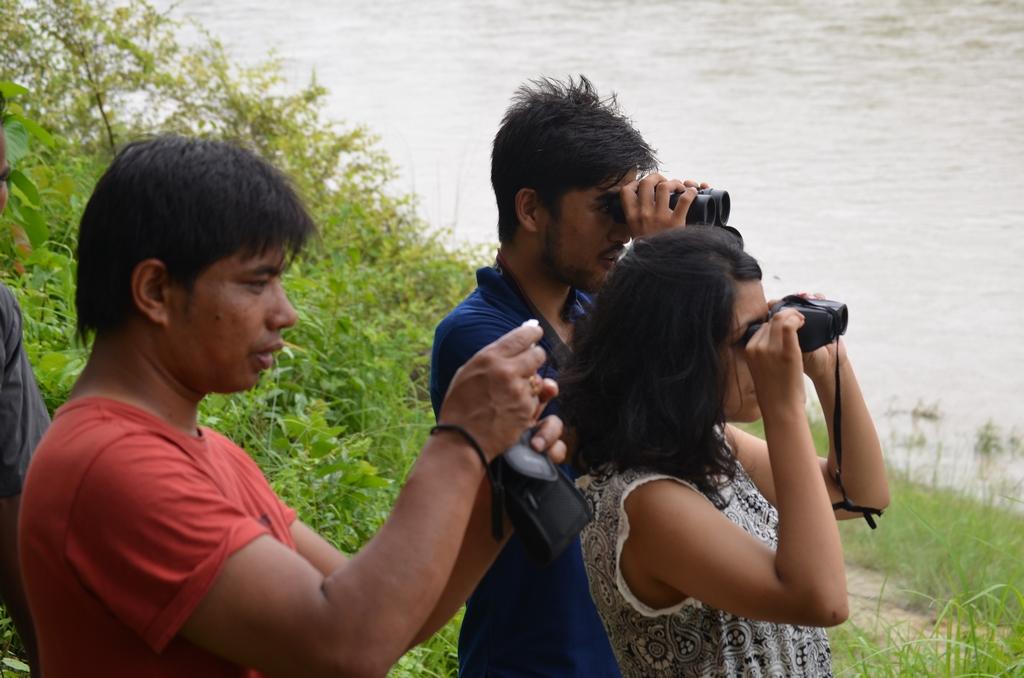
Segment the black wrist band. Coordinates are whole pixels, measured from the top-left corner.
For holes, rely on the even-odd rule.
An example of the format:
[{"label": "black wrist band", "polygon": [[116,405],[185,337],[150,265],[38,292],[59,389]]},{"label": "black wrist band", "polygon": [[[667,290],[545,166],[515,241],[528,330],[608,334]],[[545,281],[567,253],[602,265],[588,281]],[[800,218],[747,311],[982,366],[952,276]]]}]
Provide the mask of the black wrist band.
[{"label": "black wrist band", "polygon": [[451,431],[460,434],[473,449],[481,461],[486,471],[489,471],[489,463],[483,450],[476,440],[466,429],[461,426],[453,424],[442,424],[436,425],[430,429],[430,436],[441,431]]},{"label": "black wrist band", "polygon": [[494,465],[490,464],[482,448],[473,436],[464,428],[458,425],[439,423],[430,429],[430,435],[443,431],[449,431],[457,433],[473,448],[483,465],[492,490],[491,524],[492,534],[495,540],[500,542],[503,537],[503,523],[504,489],[501,479],[497,477]]}]

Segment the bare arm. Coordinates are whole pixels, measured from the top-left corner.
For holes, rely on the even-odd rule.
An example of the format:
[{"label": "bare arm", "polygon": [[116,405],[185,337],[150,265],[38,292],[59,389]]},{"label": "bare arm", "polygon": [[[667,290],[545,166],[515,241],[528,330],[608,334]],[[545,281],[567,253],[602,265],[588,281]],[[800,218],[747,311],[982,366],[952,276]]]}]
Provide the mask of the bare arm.
[{"label": "bare arm", "polygon": [[[408,646],[433,611],[452,572],[484,469],[471,447],[458,435],[447,431],[428,439],[386,523],[360,553],[347,561],[301,525],[292,527],[301,554],[268,537],[261,537],[230,556],[208,593],[181,629],[181,634],[192,642],[234,662],[275,675],[383,675]],[[490,459],[498,455],[534,422],[539,400],[526,380],[543,362],[544,351],[531,344],[540,338],[540,329],[522,327],[486,348],[459,371],[442,409],[441,420],[463,426],[475,436]]]},{"label": "bare arm", "polygon": [[511,535],[510,525],[506,515],[504,519],[504,538],[499,542],[494,539],[491,533],[491,492],[489,484],[485,481],[479,485],[472,511],[451,577],[435,608],[410,643],[410,647],[425,641],[451,618],[465,602],[479,581],[493,563]]},{"label": "bare arm", "polygon": [[[505,538],[499,542],[491,535],[491,493],[489,484],[485,479],[479,486],[472,511],[453,571],[437,605],[411,643],[415,645],[427,639],[449,620],[466,599],[507,542],[512,528],[506,516],[504,523]],[[298,552],[326,577],[346,564],[347,558],[322,537],[300,521],[294,521],[291,530]],[[547,417],[537,431],[539,451],[548,455],[557,464],[565,459],[565,444],[558,438],[563,424],[555,417]],[[551,398],[555,395],[554,383],[550,382]]]},{"label": "bare arm", "polygon": [[825,568],[811,547],[794,558],[787,559],[750,535],[729,520],[702,495],[671,480],[659,480],[644,485],[629,494],[625,506],[631,529],[623,548],[620,565],[629,588],[645,603],[657,609],[667,607],[691,596],[710,606],[744,617],[782,623],[822,626],[840,624],[848,615],[845,584],[834,579],[822,587],[791,564]]},{"label": "bare arm", "polygon": [[[890,499],[885,466],[880,443],[872,420],[844,346],[840,343],[840,371],[842,432],[842,480],[851,501],[861,506],[882,509],[888,505]],[[835,395],[834,346],[830,346],[830,359],[811,376],[823,410],[829,434],[830,448],[827,462],[822,466],[832,502],[842,501],[842,493],[836,480],[838,461],[835,444],[836,440],[834,416]],[[836,515],[840,518],[860,518],[863,514],[839,510]]]},{"label": "bare arm", "polygon": [[311,528],[297,519],[291,526],[291,533],[296,545],[296,552],[304,558],[319,572],[325,576],[328,576],[345,565],[348,561],[347,557]]},{"label": "bare arm", "polygon": [[[450,619],[466,600],[507,542],[513,528],[505,516],[504,522],[504,539],[498,543],[491,534],[491,488],[486,481],[480,484],[469,521],[452,575],[436,607],[414,639],[413,644],[421,643],[428,638]],[[533,441],[533,449],[547,454],[555,464],[565,461],[566,445],[560,438],[562,431],[562,421],[556,417],[547,417],[543,421]],[[549,382],[550,394],[544,401],[558,393],[554,382]]]},{"label": "bare arm", "polygon": [[269,537],[259,538],[230,557],[207,595],[182,629],[183,636],[221,656],[275,675],[383,675],[406,647],[435,604],[451,570],[469,514],[471,496],[483,473],[480,463],[468,446],[436,438],[429,440],[386,524],[360,553],[326,577],[310,561]]},{"label": "bare arm", "polygon": [[[803,409],[803,384],[795,332],[801,321],[798,315],[784,312],[776,315],[749,343],[746,350],[761,405],[767,439],[768,460],[773,477],[779,516],[778,547],[775,551],[732,523],[700,494],[673,481],[657,481],[636,489],[625,502],[632,530],[623,550],[623,570],[631,587],[658,595],[658,584],[679,595],[693,596],[711,606],[747,617],[787,623],[826,625],[839,624],[848,616],[845,573],[838,532]],[[739,440],[738,456],[745,455],[744,440]]]},{"label": "bare arm", "polygon": [[[852,502],[864,506],[883,509],[889,504],[888,485],[880,443],[871,417],[845,350],[845,346],[840,341],[841,353],[840,375],[842,411],[843,481]],[[834,344],[805,357],[805,369],[811,377],[823,409],[830,440],[829,457],[819,461],[831,502],[835,503],[843,498],[836,479],[837,462],[833,416],[835,399]],[[765,442],[732,426],[727,426],[727,435],[730,443],[761,492],[772,504],[776,505],[776,488]],[[840,519],[860,518],[863,514],[838,510],[835,516]]]}]

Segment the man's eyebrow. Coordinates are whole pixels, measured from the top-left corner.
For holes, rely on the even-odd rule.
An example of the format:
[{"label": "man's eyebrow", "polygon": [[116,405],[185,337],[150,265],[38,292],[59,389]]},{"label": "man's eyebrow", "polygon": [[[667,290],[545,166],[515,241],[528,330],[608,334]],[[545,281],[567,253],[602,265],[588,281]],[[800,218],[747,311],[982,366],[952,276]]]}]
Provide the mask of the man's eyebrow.
[{"label": "man's eyebrow", "polygon": [[283,263],[279,264],[261,264],[245,270],[246,274],[257,275],[278,275],[283,271],[284,267]]}]

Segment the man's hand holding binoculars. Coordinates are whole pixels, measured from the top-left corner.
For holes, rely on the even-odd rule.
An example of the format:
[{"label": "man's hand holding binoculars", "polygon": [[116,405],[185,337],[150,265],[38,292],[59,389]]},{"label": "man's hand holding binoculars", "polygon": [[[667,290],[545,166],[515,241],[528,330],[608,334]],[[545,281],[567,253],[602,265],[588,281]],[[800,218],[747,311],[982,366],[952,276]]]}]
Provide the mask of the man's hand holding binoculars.
[{"label": "man's hand holding binoculars", "polygon": [[[672,228],[685,226],[687,214],[698,193],[698,189],[706,189],[710,186],[705,182],[690,180],[668,179],[657,172],[623,185],[619,192],[619,199],[626,224],[629,226],[631,238],[640,238],[656,234]],[[673,194],[680,194],[673,207]]]}]

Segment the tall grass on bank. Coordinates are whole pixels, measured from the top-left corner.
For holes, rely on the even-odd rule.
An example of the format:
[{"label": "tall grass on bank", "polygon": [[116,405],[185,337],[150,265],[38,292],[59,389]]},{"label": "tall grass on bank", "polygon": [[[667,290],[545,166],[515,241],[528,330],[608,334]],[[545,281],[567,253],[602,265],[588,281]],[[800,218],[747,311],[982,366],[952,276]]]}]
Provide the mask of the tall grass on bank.
[{"label": "tall grass on bank", "polygon": [[[916,609],[936,613],[941,604],[934,601],[948,594],[977,595],[994,584],[1013,585],[1024,589],[1024,514],[1011,511],[997,504],[994,498],[968,498],[954,491],[931,488],[909,482],[895,474],[891,479],[893,502],[875,531],[858,529],[859,525],[847,523],[840,525],[847,558],[851,561],[881,571],[915,592],[909,603]],[[1021,612],[1020,597],[1010,596],[1007,603],[1010,612]]]},{"label": "tall grass on bank", "polygon": [[838,676],[1024,676],[1024,515],[1002,507],[996,498],[969,498],[953,490],[941,490],[912,483],[897,474],[891,478],[892,502],[876,531],[866,530],[855,521],[840,525],[848,561],[884,573],[889,579],[883,596],[925,616],[926,623],[917,623],[878,616],[863,627],[850,623],[830,631]]},{"label": "tall grass on bank", "polygon": [[836,676],[856,676],[866,678],[881,676],[1019,676],[1024,674],[1024,623],[1021,616],[1022,593],[1019,588],[1004,584],[995,584],[973,595],[960,594],[944,599],[929,599],[937,612],[933,623],[923,628],[906,621],[893,621],[880,616],[864,627],[849,623],[829,631],[834,658]]}]

